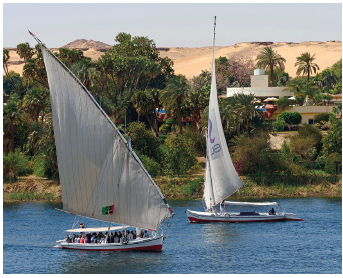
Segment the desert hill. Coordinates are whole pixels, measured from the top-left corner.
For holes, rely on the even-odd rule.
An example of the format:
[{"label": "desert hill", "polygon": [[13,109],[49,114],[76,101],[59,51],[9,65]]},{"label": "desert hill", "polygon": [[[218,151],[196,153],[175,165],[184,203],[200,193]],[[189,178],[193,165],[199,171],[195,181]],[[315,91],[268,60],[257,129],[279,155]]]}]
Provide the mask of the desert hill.
[{"label": "desert hill", "polygon": [[[285,42],[249,42],[239,43],[229,46],[217,46],[215,49],[215,57],[237,55],[242,55],[248,58],[255,59],[257,55],[264,47],[269,46],[279,54],[286,59],[285,70],[291,77],[296,77],[296,67],[294,67],[296,59],[301,53],[308,52],[315,55],[315,63],[317,63],[321,71],[328,67],[332,66],[336,62],[342,58],[342,42],[338,41],[317,42],[313,41],[299,43]],[[183,74],[188,78],[200,74],[202,70],[210,70],[212,61],[212,46],[196,48],[172,47],[156,47],[160,52],[160,57],[169,57],[174,63],[175,74]],[[90,40],[80,39],[72,42],[64,46],[74,49],[83,49],[84,55],[91,58],[95,61],[108,50],[111,46],[101,42]],[[21,74],[23,69],[23,62],[17,54],[15,48],[8,48],[10,51],[9,69]],[[53,51],[57,51],[59,48],[52,48]]]}]

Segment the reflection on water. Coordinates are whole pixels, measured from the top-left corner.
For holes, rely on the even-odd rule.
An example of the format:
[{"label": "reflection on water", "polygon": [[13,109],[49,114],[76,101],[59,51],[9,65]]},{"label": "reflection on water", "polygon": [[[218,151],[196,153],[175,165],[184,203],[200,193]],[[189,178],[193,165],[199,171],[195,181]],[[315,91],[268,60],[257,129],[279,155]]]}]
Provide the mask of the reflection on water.
[{"label": "reflection on water", "polygon": [[[303,218],[305,222],[235,223],[213,223],[201,224],[189,223],[185,211],[186,205],[189,209],[204,211],[201,201],[169,201],[175,213],[170,232],[161,252],[91,252],[53,248],[55,241],[64,238],[63,230],[71,228],[75,217],[61,212],[54,208],[62,208],[62,204],[46,203],[20,203],[4,204],[3,223],[4,227],[3,254],[3,273],[146,273],[334,273],[342,273],[342,200],[338,198],[306,198],[302,199],[290,199],[272,200],[279,202],[285,211],[292,212]],[[89,227],[106,226],[104,222],[86,218],[81,220]],[[164,223],[163,228],[165,233],[169,230]],[[22,238],[24,242],[17,239]]]}]

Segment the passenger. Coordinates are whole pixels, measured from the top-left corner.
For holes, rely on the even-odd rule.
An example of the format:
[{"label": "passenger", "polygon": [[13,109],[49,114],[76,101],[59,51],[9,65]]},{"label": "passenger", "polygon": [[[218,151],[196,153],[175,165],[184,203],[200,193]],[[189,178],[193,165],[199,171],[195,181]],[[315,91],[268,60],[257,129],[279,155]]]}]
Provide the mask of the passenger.
[{"label": "passenger", "polygon": [[118,233],[119,240],[122,236],[122,234],[120,230]]},{"label": "passenger", "polygon": [[77,243],[80,243],[80,236],[78,236],[77,239]]},{"label": "passenger", "polygon": [[91,239],[92,237],[91,233],[88,233],[87,236],[87,243],[91,243]]},{"label": "passenger", "polygon": [[72,243],[72,238],[69,237],[69,234],[66,239],[67,244],[68,243]]},{"label": "passenger", "polygon": [[88,235],[85,235],[84,238],[84,242],[85,244],[88,243]]},{"label": "passenger", "polygon": [[132,232],[128,231],[127,241],[128,239],[128,241],[132,241],[133,239],[133,232],[131,231]]},{"label": "passenger", "polygon": [[72,243],[76,243],[76,235],[74,234],[72,238]]},{"label": "passenger", "polygon": [[135,241],[136,238],[136,233],[135,233],[132,231],[131,230],[132,237]]},{"label": "passenger", "polygon": [[114,243],[114,236],[112,232],[110,234],[110,243]]},{"label": "passenger", "polygon": [[117,233],[118,232],[115,232],[114,237],[113,239],[114,243],[119,243],[120,239]]},{"label": "passenger", "polygon": [[80,228],[85,228],[85,224],[84,223],[80,223]]},{"label": "passenger", "polygon": [[106,242],[106,237],[103,235],[101,235],[100,243],[105,244]]},{"label": "passenger", "polygon": [[272,208],[269,212],[270,215],[274,215],[275,213],[274,208]]},{"label": "passenger", "polygon": [[95,240],[95,234],[94,232],[91,238],[91,243],[96,243],[94,242]]},{"label": "passenger", "polygon": [[146,230],[144,233],[144,238],[149,238],[150,236],[147,232]]},{"label": "passenger", "polygon": [[142,230],[138,227],[136,227],[136,234],[139,238]]},{"label": "passenger", "polygon": [[141,229],[140,236],[142,239],[144,237],[144,233]]},{"label": "passenger", "polygon": [[80,243],[84,243],[85,237],[84,239],[84,235],[82,235],[80,239]]}]

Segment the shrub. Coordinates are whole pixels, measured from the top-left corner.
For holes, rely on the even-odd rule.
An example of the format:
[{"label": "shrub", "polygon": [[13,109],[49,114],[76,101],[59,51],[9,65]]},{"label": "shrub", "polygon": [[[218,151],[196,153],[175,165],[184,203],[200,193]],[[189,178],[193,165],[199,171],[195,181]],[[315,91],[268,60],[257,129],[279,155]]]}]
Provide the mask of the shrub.
[{"label": "shrub", "polygon": [[280,111],[285,110],[290,108],[290,104],[291,104],[289,99],[287,98],[289,97],[282,97],[280,98],[276,101],[276,105],[282,110]]},{"label": "shrub", "polygon": [[22,176],[30,174],[34,173],[33,172],[32,166],[28,158],[28,157],[21,153],[16,148],[15,152],[9,152],[7,158],[4,154],[3,157],[3,175],[4,181],[6,181],[10,182],[14,181],[19,177],[17,176]]},{"label": "shrub", "polygon": [[164,124],[160,126],[159,131],[162,132],[169,132],[170,130],[170,126],[166,124]]},{"label": "shrub", "polygon": [[293,124],[300,124],[302,121],[302,117],[300,113],[298,112],[281,112],[277,117],[277,119],[278,121],[282,119],[288,124],[292,125]]},{"label": "shrub", "polygon": [[341,173],[342,169],[342,155],[338,153],[333,153],[331,154],[330,154],[326,162],[325,167],[325,171],[330,174],[336,174]]},{"label": "shrub", "polygon": [[329,112],[323,112],[316,114],[314,117],[314,122],[317,123],[321,123],[319,124],[323,125],[327,122],[329,121],[330,117],[330,115],[334,115],[333,113]]},{"label": "shrub", "polygon": [[141,122],[131,122],[128,127],[128,131],[130,132],[132,147],[135,151],[141,154],[146,155],[153,158],[157,161],[160,159],[160,155],[158,151],[160,143],[160,142],[159,138],[155,137],[153,133],[145,127],[145,124]]},{"label": "shrub", "polygon": [[170,174],[174,174],[181,175],[187,172],[191,167],[195,165],[197,161],[195,155],[194,143],[189,139],[183,135],[178,133],[169,135],[165,142],[164,170]]},{"label": "shrub", "polygon": [[161,169],[160,164],[155,161],[154,159],[149,157],[145,155],[138,155],[145,168],[152,177],[158,176],[160,173]]},{"label": "shrub", "polygon": [[327,133],[323,140],[323,150],[326,155],[328,155],[332,153],[342,153],[342,120],[340,119],[331,119],[329,123],[330,129]]},{"label": "shrub", "polygon": [[287,124],[283,119],[279,119],[279,120],[273,122],[272,125],[274,130],[278,132],[280,132],[284,131],[285,124],[286,126]]}]

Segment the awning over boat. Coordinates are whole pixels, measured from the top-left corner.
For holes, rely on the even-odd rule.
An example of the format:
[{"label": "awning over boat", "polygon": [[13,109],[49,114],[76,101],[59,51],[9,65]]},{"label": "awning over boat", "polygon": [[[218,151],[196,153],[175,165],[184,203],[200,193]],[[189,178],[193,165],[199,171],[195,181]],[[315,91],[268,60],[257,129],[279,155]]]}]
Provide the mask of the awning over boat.
[{"label": "awning over boat", "polygon": [[114,227],[110,227],[110,230],[108,227],[104,227],[86,228],[81,228],[66,230],[68,232],[78,233],[83,232],[87,233],[92,232],[107,232],[108,230],[112,231],[115,230],[124,229],[128,227],[129,226],[112,226]]},{"label": "awning over boat", "polygon": [[278,206],[278,203],[276,202],[240,202],[228,201],[224,201],[225,205],[229,205],[244,206],[265,206],[274,205]]}]

